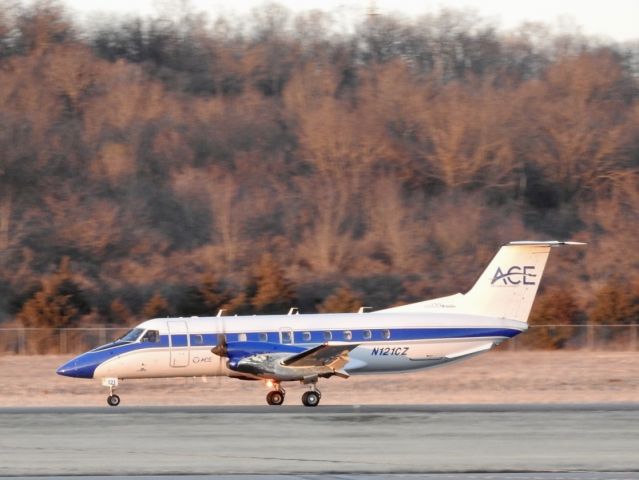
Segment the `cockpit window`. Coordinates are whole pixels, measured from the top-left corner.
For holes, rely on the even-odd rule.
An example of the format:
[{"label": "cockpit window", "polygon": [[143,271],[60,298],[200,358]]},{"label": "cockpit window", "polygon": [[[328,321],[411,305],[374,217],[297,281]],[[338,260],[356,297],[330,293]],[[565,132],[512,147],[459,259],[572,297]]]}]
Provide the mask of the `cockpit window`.
[{"label": "cockpit window", "polygon": [[146,332],[141,339],[141,342],[154,343],[158,343],[160,340],[159,331],[155,330],[147,330]]},{"label": "cockpit window", "polygon": [[117,339],[116,341],[131,342],[135,342],[140,336],[144,330],[140,328],[134,328],[128,332],[123,336]]}]

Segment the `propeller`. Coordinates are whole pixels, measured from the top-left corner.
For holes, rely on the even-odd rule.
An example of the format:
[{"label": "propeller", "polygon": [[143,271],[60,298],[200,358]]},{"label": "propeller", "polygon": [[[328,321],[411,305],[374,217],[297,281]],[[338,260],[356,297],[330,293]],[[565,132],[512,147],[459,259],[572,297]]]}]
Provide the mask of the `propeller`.
[{"label": "propeller", "polygon": [[225,321],[223,314],[224,310],[220,309],[215,317],[221,318],[217,322],[217,345],[211,349],[211,352],[218,357],[218,388],[221,381],[221,374],[226,361],[228,360],[228,350]]}]

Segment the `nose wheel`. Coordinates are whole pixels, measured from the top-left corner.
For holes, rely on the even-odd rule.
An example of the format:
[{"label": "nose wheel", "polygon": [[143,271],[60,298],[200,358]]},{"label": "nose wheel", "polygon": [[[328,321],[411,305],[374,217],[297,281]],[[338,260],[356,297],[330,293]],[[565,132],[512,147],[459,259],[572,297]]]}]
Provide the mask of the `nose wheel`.
[{"label": "nose wheel", "polygon": [[120,404],[120,397],[114,393],[115,390],[119,383],[117,378],[102,378],[102,385],[109,388],[109,395],[107,398],[107,402],[109,406],[115,407]]}]

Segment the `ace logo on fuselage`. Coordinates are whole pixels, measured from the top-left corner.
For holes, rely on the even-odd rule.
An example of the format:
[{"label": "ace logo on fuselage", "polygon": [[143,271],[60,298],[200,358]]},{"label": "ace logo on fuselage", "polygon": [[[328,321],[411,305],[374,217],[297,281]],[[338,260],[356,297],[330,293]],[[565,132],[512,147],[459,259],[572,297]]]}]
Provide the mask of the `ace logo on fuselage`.
[{"label": "ace logo on fuselage", "polygon": [[535,274],[535,266],[516,266],[516,265],[509,268],[504,272],[499,266],[491,282],[491,285],[513,286],[520,285],[536,285],[534,278],[538,275]]}]

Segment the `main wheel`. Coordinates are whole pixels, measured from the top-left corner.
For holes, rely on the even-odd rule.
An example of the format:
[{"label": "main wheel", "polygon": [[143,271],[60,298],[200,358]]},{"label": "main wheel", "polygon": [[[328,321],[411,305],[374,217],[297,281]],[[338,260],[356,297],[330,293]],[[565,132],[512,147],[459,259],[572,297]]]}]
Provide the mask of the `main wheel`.
[{"label": "main wheel", "polygon": [[267,403],[270,405],[280,405],[283,403],[284,399],[284,394],[279,391],[275,390],[269,392],[266,397]]},{"label": "main wheel", "polygon": [[314,407],[318,405],[320,401],[320,396],[317,392],[313,391],[306,391],[302,396],[302,402],[305,406],[310,407]]},{"label": "main wheel", "polygon": [[120,398],[118,395],[114,394],[111,395],[107,397],[107,402],[110,406],[115,407],[119,405],[120,403]]}]

